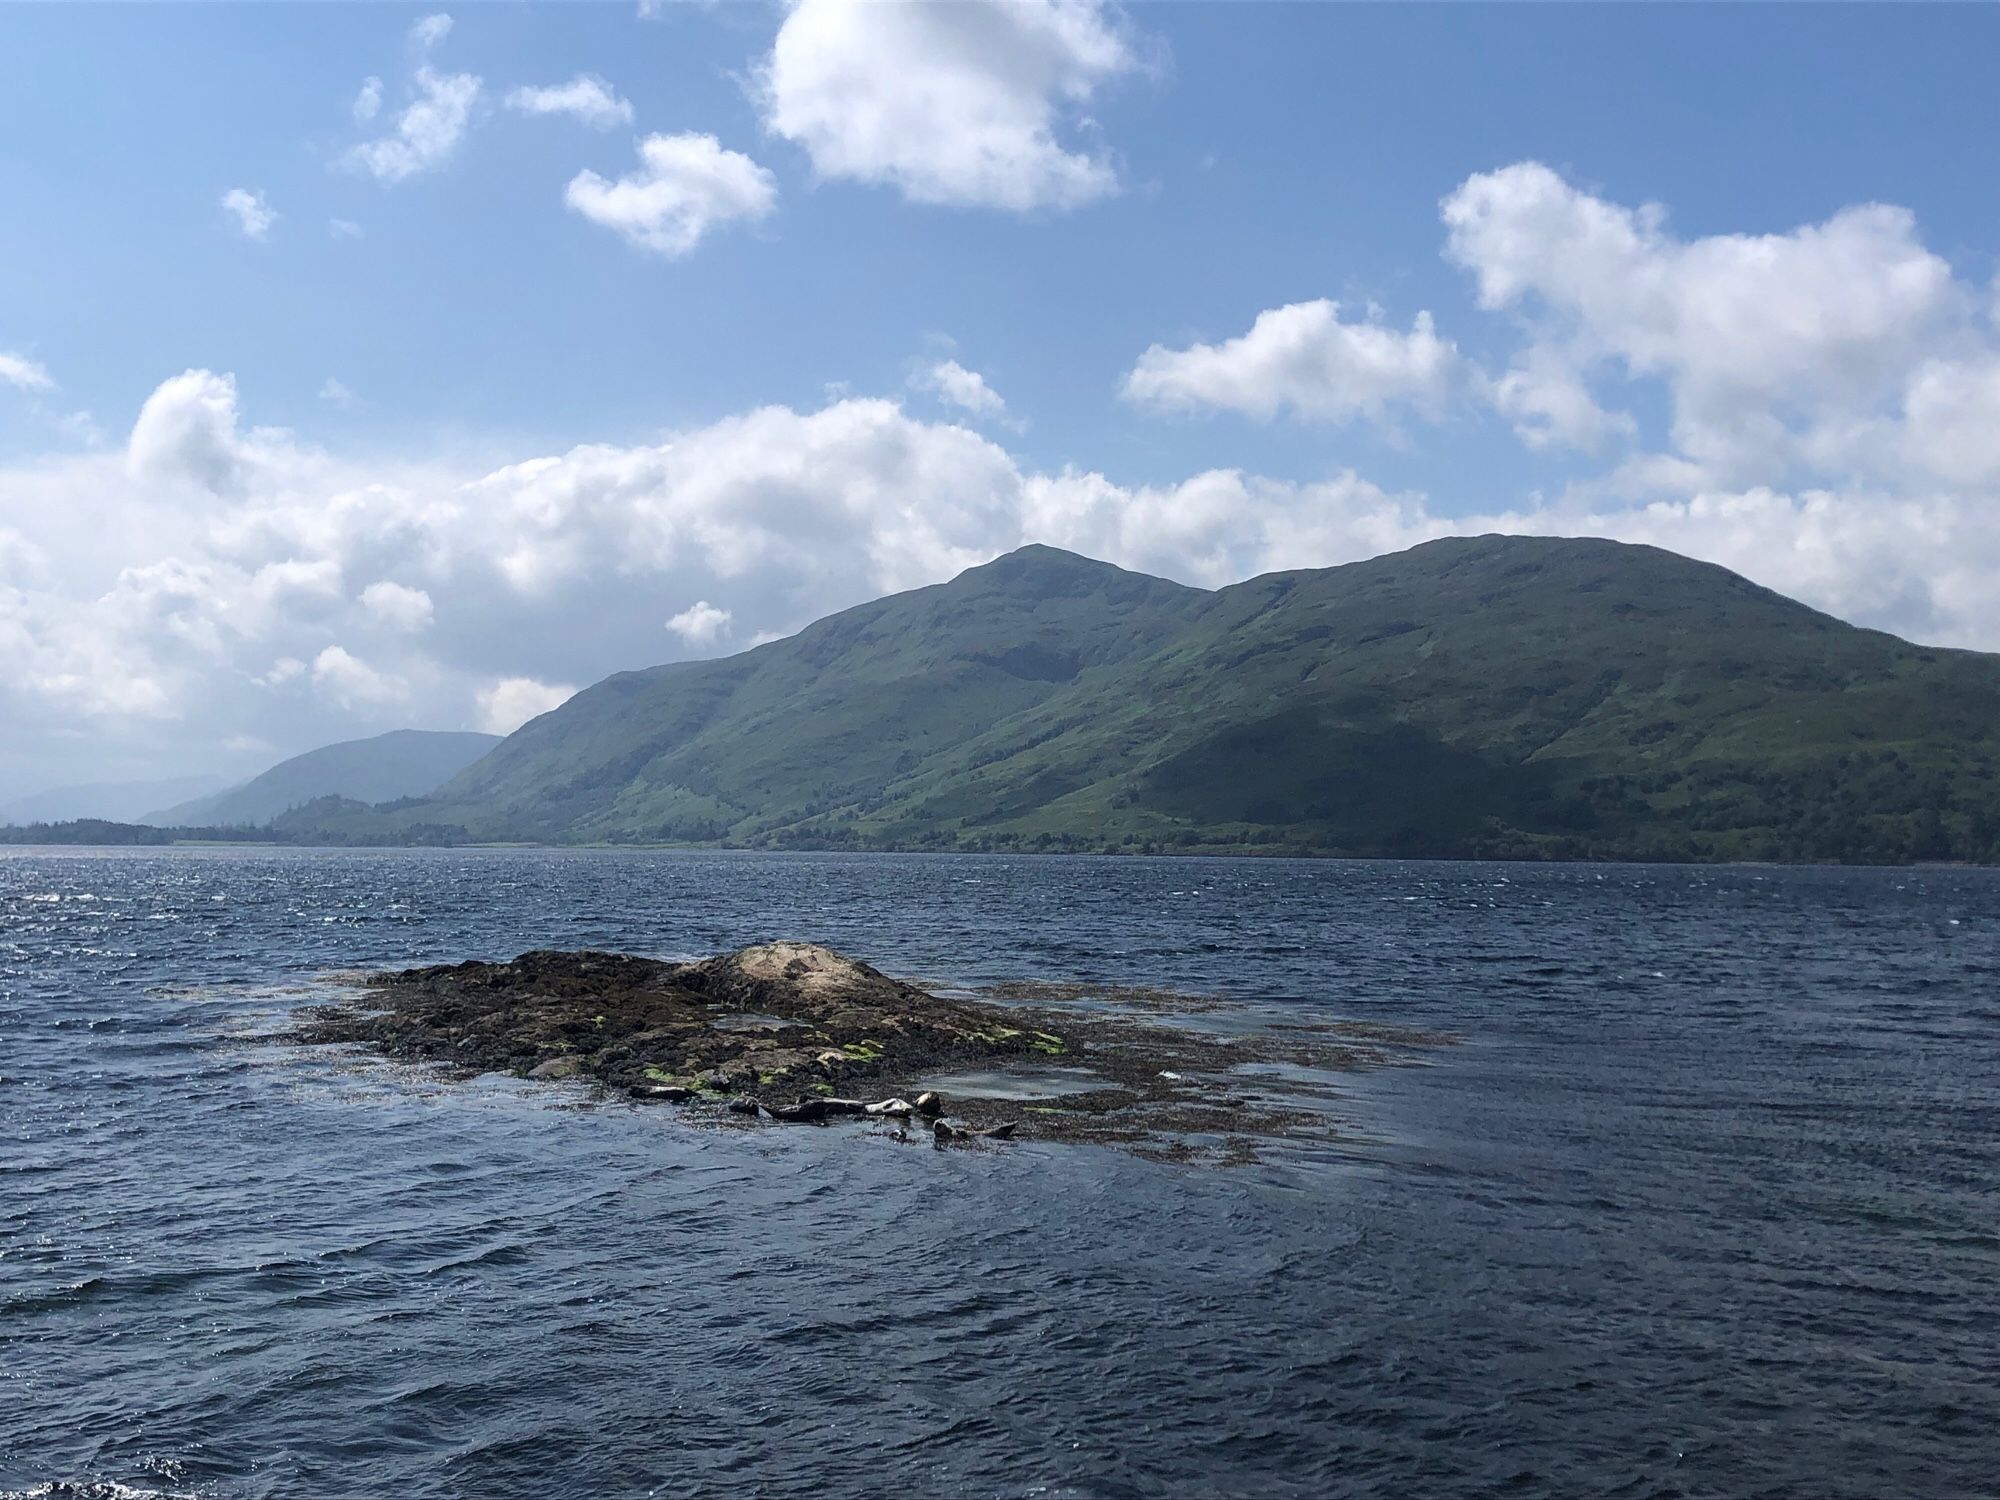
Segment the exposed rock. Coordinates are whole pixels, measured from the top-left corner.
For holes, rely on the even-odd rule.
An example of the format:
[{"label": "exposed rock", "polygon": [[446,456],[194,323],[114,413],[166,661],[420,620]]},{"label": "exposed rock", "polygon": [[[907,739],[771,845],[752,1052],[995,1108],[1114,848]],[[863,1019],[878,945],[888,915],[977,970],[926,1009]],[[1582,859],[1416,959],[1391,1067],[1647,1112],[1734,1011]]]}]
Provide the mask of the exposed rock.
[{"label": "exposed rock", "polygon": [[[641,1100],[687,1105],[690,1120],[769,1117],[792,1124],[846,1117],[930,1121],[937,1140],[1011,1137],[1025,1106],[1038,1139],[1110,1141],[1154,1154],[1216,1153],[1238,1160],[1247,1137],[1327,1137],[1328,1115],[1287,1102],[1311,1088],[1259,1078],[1260,1096],[1227,1094],[1229,1074],[1249,1062],[1314,1070],[1393,1061],[1390,1047],[1438,1044],[1439,1038],[1400,1042],[1386,1032],[1363,1043],[1292,1022],[1281,1037],[1236,1029],[1216,1037],[1126,1012],[1027,1010],[986,1001],[936,996],[823,947],[780,941],[688,964],[606,953],[534,951],[508,963],[470,962],[373,976],[355,1002],[317,1009],[290,1036],[303,1042],[364,1043],[396,1059],[440,1064],[462,1076],[497,1070],[539,1080],[587,1078]],[[1012,1081],[989,1097],[953,1090],[953,1123],[944,1121],[945,1100],[922,1080],[989,1074]],[[1040,1097],[1030,1090],[1058,1055],[1067,1086]],[[1072,1074],[1101,1078],[1102,1086],[1076,1092]]]}]

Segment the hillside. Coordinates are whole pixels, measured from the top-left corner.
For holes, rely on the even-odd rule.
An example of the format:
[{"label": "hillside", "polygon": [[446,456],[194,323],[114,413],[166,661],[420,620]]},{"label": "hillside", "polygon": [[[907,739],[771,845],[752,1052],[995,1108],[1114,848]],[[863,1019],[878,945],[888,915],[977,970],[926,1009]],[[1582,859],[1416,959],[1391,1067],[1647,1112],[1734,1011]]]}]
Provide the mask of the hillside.
[{"label": "hillside", "polygon": [[142,819],[149,809],[214,792],[227,784],[222,776],[206,775],[161,780],[94,783],[61,787],[11,801],[0,808],[0,824],[44,824],[75,820],[103,820],[126,823]]},{"label": "hillside", "polygon": [[285,760],[243,785],[149,813],[141,821],[160,827],[254,827],[268,824],[289,810],[332,796],[370,805],[430,793],[500,743],[499,737],[482,733],[403,730],[326,746]]},{"label": "hillside", "polygon": [[1594,540],[1492,537],[1445,540],[1342,568],[1275,574],[1207,593],[1033,546],[935,587],[876,601],[739,656],[614,676],[532,723],[432,796],[393,812],[307,814],[297,828],[368,839],[718,842],[803,847],[1193,848],[1392,855],[1823,859],[1993,858],[2000,850],[2000,657],[1923,648],[1840,622],[1716,568],[1654,549]]}]

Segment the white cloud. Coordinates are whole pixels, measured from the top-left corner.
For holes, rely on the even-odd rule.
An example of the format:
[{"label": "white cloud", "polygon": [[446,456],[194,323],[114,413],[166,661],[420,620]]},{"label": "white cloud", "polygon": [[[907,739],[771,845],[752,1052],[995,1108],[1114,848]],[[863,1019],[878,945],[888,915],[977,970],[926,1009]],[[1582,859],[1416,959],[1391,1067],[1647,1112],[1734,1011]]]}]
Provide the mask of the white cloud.
[{"label": "white cloud", "polygon": [[506,96],[505,104],[515,111],[540,116],[566,114],[593,128],[610,129],[633,122],[634,111],[629,101],[619,96],[606,80],[594,74],[578,74],[566,84],[517,88]]},{"label": "white cloud", "polygon": [[486,732],[504,735],[512,733],[530,719],[557,708],[578,690],[573,686],[547,683],[526,677],[511,677],[498,680],[480,691],[481,726]]},{"label": "white cloud", "polygon": [[571,181],[566,191],[566,203],[582,216],[617,232],[637,248],[671,258],[687,255],[712,228],[739,219],[756,220],[770,215],[776,204],[775,176],[744,154],[722,148],[714,135],[691,134],[647,136],[639,145],[641,168],[612,182],[587,169]]},{"label": "white cloud", "polygon": [[1421,311],[1406,334],[1373,319],[1342,321],[1339,303],[1323,299],[1263,311],[1247,333],[1225,342],[1172,350],[1156,344],[1143,353],[1122,385],[1127,400],[1173,409],[1209,408],[1234,411],[1265,421],[1287,411],[1302,419],[1342,422],[1358,417],[1383,418],[1395,404],[1440,412],[1462,371],[1457,346],[1436,334],[1430,314]]},{"label": "white cloud", "polygon": [[913,201],[1026,210],[1069,208],[1112,193],[1118,186],[1116,171],[1105,153],[1065,143],[1058,132],[1076,124],[1102,85],[1139,66],[1133,47],[1112,9],[1096,0],[966,0],[884,4],[863,0],[797,0],[786,17],[757,83],[767,128],[803,146],[820,175],[894,186]]},{"label": "white cloud", "polygon": [[1522,360],[1492,384],[1489,394],[1494,407],[1512,423],[1524,444],[1535,450],[1561,448],[1595,452],[1613,438],[1633,439],[1637,434],[1636,423],[1628,413],[1608,411],[1598,404],[1576,363],[1554,348],[1538,347],[1525,352]]},{"label": "white cloud", "polygon": [[1951,485],[2000,492],[2000,350],[1967,358],[1927,360],[1913,372],[1905,392],[1898,458],[1906,465]]},{"label": "white cloud", "polygon": [[205,370],[189,370],[162,383],[144,403],[127,444],[127,467],[132,476],[143,481],[193,484],[220,495],[236,488],[249,455],[237,432],[236,388],[233,376],[214,374]]},{"label": "white cloud", "polygon": [[360,593],[360,603],[368,614],[388,628],[405,633],[416,633],[429,627],[433,623],[434,611],[433,602],[428,592],[383,579],[369,585]]},{"label": "white cloud", "polygon": [[337,217],[329,220],[329,231],[335,238],[360,238],[364,233],[363,226],[353,221]]},{"label": "white cloud", "polygon": [[[411,102],[397,115],[392,132],[352,147],[340,160],[350,168],[366,172],[387,185],[442,167],[454,155],[470,126],[472,112],[482,93],[482,80],[475,74],[443,74],[431,66],[427,56],[450,33],[451,17],[439,13],[422,19],[411,28],[411,42],[421,59],[413,74]],[[371,119],[381,104],[381,80],[370,78],[354,103],[357,120]]]},{"label": "white cloud", "polygon": [[981,417],[996,417],[1005,414],[1006,403],[979,372],[968,369],[951,358],[929,364],[913,378],[913,386],[936,395],[943,402]]},{"label": "white cloud", "polygon": [[703,600],[699,600],[666,621],[666,629],[679,635],[688,646],[712,645],[728,632],[733,618],[731,611],[719,608]]},{"label": "white cloud", "polygon": [[412,25],[410,36],[411,46],[421,53],[428,53],[447,38],[454,25],[451,15],[436,13],[422,18]]},{"label": "white cloud", "polygon": [[1572,186],[1541,163],[1526,162],[1470,178],[1442,203],[1449,257],[1473,272],[1482,306],[1524,313],[1532,322],[1546,371],[1566,363],[1578,384],[1593,363],[1610,363],[1630,378],[1664,379],[1672,402],[1672,438],[1681,455],[1722,486],[1780,482],[1800,464],[1832,457],[1844,438],[1899,395],[1912,370],[1951,330],[1966,325],[1971,301],[1944,260],[1922,247],[1909,211],[1880,203],[1853,207],[1789,233],[1676,239],[1659,205],[1628,208]]},{"label": "white cloud", "polygon": [[311,677],[315,690],[323,692],[342,708],[350,709],[396,702],[404,698],[408,689],[403,683],[377,670],[339,645],[329,645],[316,656],[311,667]]},{"label": "white cloud", "polygon": [[0,350],[0,381],[22,390],[33,391],[46,391],[54,388],[55,382],[43,365],[19,353]]},{"label": "white cloud", "polygon": [[232,188],[222,195],[220,205],[235,221],[238,229],[245,237],[255,241],[263,241],[279,216],[271,207],[261,191]]},{"label": "white cloud", "polygon": [[357,123],[365,124],[373,120],[379,112],[383,100],[384,88],[383,81],[379,77],[371,76],[364,80],[351,106],[351,113]]},{"label": "white cloud", "polygon": [[352,390],[337,378],[327,377],[318,392],[318,398],[338,407],[347,408],[355,404],[356,398]]}]

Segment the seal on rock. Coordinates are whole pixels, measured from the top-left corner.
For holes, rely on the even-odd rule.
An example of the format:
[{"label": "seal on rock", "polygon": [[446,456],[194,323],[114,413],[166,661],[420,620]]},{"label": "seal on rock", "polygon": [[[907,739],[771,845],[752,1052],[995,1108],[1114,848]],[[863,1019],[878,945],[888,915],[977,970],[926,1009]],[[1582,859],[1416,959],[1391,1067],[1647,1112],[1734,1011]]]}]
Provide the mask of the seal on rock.
[{"label": "seal on rock", "polygon": [[635,1084],[627,1092],[633,1099],[678,1103],[687,1101],[695,1097],[695,1090],[683,1086],[662,1084]]}]

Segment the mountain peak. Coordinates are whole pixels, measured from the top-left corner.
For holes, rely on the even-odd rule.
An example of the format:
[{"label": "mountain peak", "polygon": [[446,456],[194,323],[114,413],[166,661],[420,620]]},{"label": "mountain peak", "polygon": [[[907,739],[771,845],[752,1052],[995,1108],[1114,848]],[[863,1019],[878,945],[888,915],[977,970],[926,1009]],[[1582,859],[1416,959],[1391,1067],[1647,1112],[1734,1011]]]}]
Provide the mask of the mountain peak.
[{"label": "mountain peak", "polygon": [[952,586],[969,585],[991,590],[1049,595],[1073,595],[1091,592],[1145,590],[1194,594],[1200,591],[1149,575],[1133,572],[1116,565],[1042,543],[1029,543],[962,572],[952,582]]}]

